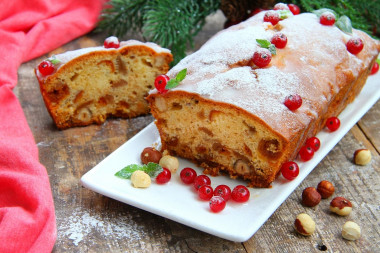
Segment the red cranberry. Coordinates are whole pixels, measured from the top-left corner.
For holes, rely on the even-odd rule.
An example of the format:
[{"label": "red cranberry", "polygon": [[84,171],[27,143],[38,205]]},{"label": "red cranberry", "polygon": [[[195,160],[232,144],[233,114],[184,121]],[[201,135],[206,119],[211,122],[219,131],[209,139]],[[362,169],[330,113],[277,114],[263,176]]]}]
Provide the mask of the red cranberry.
[{"label": "red cranberry", "polygon": [[221,211],[225,208],[226,204],[226,202],[223,197],[219,196],[213,196],[210,201],[209,203],[210,209],[212,212],[217,213]]},{"label": "red cranberry", "polygon": [[169,90],[165,89],[167,82],[171,79],[166,75],[160,75],[156,77],[155,82],[154,84],[156,88],[159,93],[164,94]]},{"label": "red cranberry", "polygon": [[253,62],[257,67],[262,68],[268,66],[272,58],[270,51],[268,49],[260,48],[259,50],[254,53],[253,58]]},{"label": "red cranberry", "polygon": [[242,203],[248,201],[248,200],[250,196],[250,192],[247,187],[246,187],[242,185],[237,185],[232,191],[231,196],[232,200],[236,201],[237,202]]},{"label": "red cranberry", "polygon": [[51,75],[55,70],[54,66],[50,61],[46,60],[44,61],[43,61],[39,64],[38,69],[41,74],[42,75],[44,76]]},{"label": "red cranberry", "polygon": [[353,37],[348,41],[346,45],[347,49],[350,53],[355,55],[361,52],[364,46],[363,41],[358,37]]},{"label": "red cranberry", "polygon": [[371,70],[370,74],[373,75],[377,73],[379,69],[379,63],[377,62],[375,62]]},{"label": "red cranberry", "polygon": [[106,38],[104,42],[104,47],[107,48],[119,48],[120,44],[118,38],[114,36],[109,36],[111,37]]},{"label": "red cranberry", "polygon": [[302,103],[302,98],[297,94],[293,94],[295,95],[290,95],[285,98],[284,104],[289,110],[294,111],[301,107]]},{"label": "red cranberry", "polygon": [[225,185],[218,185],[214,190],[214,196],[220,196],[224,198],[226,202],[227,201],[231,198],[231,190],[229,186]]},{"label": "red cranberry", "polygon": [[264,16],[264,22],[269,22],[273,25],[275,25],[280,21],[280,17],[278,13],[275,11],[274,11],[270,10],[272,11],[267,11]]},{"label": "red cranberry", "polygon": [[335,21],[335,15],[332,13],[328,11],[327,11],[323,13],[322,14],[320,17],[320,23],[323,25],[330,26],[334,25]]},{"label": "red cranberry", "polygon": [[326,127],[331,131],[332,131],[332,132],[337,130],[340,126],[340,122],[339,118],[335,117],[331,117],[327,119],[326,123]]},{"label": "red cranberry", "polygon": [[285,34],[281,33],[278,33],[274,34],[274,35],[271,40],[271,43],[275,45],[276,48],[280,48],[281,49],[285,47],[287,43],[287,38]]},{"label": "red cranberry", "polygon": [[188,184],[192,184],[197,175],[196,171],[194,169],[187,167],[183,169],[182,169],[180,173],[180,177],[183,183]]},{"label": "red cranberry", "polygon": [[209,185],[205,185],[207,184],[200,186],[198,190],[198,195],[200,199],[205,200],[210,200],[212,198],[213,194],[213,188]]},{"label": "red cranberry", "polygon": [[301,160],[306,161],[308,161],[312,159],[314,155],[314,150],[309,146],[306,145],[302,147],[301,148],[299,151],[299,155],[301,159]]},{"label": "red cranberry", "polygon": [[312,137],[306,140],[306,145],[311,147],[315,152],[319,150],[320,146],[320,140],[316,137]]},{"label": "red cranberry", "polygon": [[288,180],[292,180],[296,178],[298,176],[299,172],[299,168],[298,164],[292,161],[289,161],[284,163],[281,168],[281,172],[284,178],[285,178]]},{"label": "red cranberry", "polygon": [[197,176],[194,180],[193,187],[194,185],[195,190],[197,190],[203,185],[211,185],[211,181],[209,177],[205,175],[201,175]]},{"label": "red cranberry", "polygon": [[294,4],[288,4],[288,6],[289,10],[294,14],[292,15],[296,15],[300,14],[300,10],[299,6],[298,6]]}]

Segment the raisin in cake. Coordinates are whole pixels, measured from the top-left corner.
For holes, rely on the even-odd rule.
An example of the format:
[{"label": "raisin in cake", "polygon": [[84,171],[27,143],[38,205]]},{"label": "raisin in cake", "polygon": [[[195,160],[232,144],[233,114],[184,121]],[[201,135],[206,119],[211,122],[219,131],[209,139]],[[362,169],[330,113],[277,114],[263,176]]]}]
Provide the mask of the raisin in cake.
[{"label": "raisin in cake", "polygon": [[[353,30],[353,35],[346,34],[334,25],[328,26],[322,25],[316,15],[309,13],[293,16],[283,20],[275,25],[263,21],[265,11],[246,21],[218,33],[196,52],[188,56],[168,72],[168,76],[173,79],[180,70],[187,68],[187,75],[180,85],[162,94],[153,89],[148,97],[152,113],[162,141],[162,147],[171,153],[194,161],[205,168],[205,173],[215,175],[224,170],[233,178],[240,177],[246,179],[252,187],[269,187],[278,174],[284,162],[295,159],[300,148],[308,137],[313,136],[324,127],[326,119],[331,116],[336,116],[352,101],[362,88],[380,50],[380,44],[361,31]],[[268,66],[260,68],[253,64],[252,59],[255,52],[261,49],[256,39],[270,40],[278,32],[285,34],[288,40],[285,48],[277,50]],[[360,37],[364,44],[364,49],[356,55],[349,53],[345,45],[351,37]],[[299,94],[303,101],[301,107],[292,111],[283,104],[287,96]]]},{"label": "raisin in cake", "polygon": [[[153,88],[152,84],[157,76],[168,71],[172,56],[169,50],[160,47],[153,43],[144,43],[133,40],[120,42],[119,48],[93,47],[80,49],[56,55],[51,60],[54,64],[51,74],[42,73],[36,68],[36,75],[39,82],[42,95],[47,108],[57,127],[63,129],[76,126],[83,126],[95,123],[99,124],[104,122],[107,117],[120,117],[127,118],[149,113],[149,108],[145,99],[149,90]],[[119,45],[117,38],[115,43]]]}]

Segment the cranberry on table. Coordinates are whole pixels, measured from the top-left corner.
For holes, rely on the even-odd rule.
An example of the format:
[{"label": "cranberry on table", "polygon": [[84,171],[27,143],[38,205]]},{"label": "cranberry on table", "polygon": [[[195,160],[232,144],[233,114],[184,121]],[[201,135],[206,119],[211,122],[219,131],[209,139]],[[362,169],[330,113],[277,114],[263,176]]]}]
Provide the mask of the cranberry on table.
[{"label": "cranberry on table", "polygon": [[300,10],[299,6],[298,6],[294,4],[288,4],[288,6],[289,10],[294,14],[292,15],[296,15],[300,14]]},{"label": "cranberry on table", "polygon": [[171,173],[167,168],[163,168],[163,171],[158,175],[157,175],[156,179],[156,183],[160,184],[164,184],[170,181],[171,177]]},{"label": "cranberry on table", "polygon": [[334,25],[335,21],[335,15],[331,12],[327,11],[323,13],[322,14],[320,17],[320,23],[323,25],[330,26]]},{"label": "cranberry on table", "polygon": [[185,167],[187,168],[182,169],[180,173],[180,177],[183,183],[188,184],[192,184],[197,176],[197,174],[195,170],[189,167]]},{"label": "cranberry on table", "polygon": [[217,213],[221,211],[225,208],[226,204],[226,202],[224,198],[220,196],[214,196],[210,199],[209,204],[210,208],[212,212]]},{"label": "cranberry on table", "polygon": [[301,107],[302,103],[302,98],[297,94],[292,94],[294,95],[290,95],[285,98],[284,104],[289,110],[294,111]]},{"label": "cranberry on table", "polygon": [[272,11],[267,11],[264,16],[264,22],[269,22],[273,25],[275,25],[280,21],[280,17],[278,13],[276,11],[270,10]]},{"label": "cranberry on table", "polygon": [[274,35],[271,40],[271,43],[275,45],[275,47],[281,49],[285,47],[287,43],[287,36],[285,34],[281,33],[278,33],[274,34]]},{"label": "cranberry on table", "polygon": [[260,48],[259,50],[254,53],[253,58],[253,62],[257,67],[262,68],[268,66],[272,58],[270,51],[268,49]]},{"label": "cranberry on table", "polygon": [[39,64],[38,69],[40,73],[44,76],[51,75],[54,71],[55,70],[54,66],[51,61],[46,60],[44,61],[43,61]]},{"label": "cranberry on table", "polygon": [[242,185],[237,185],[232,191],[231,196],[232,200],[236,201],[237,202],[242,203],[247,202],[250,197],[250,192],[247,187],[246,187]]},{"label": "cranberry on table", "polygon": [[227,201],[231,198],[231,190],[229,186],[225,185],[218,185],[214,190],[214,196],[220,196],[224,198],[226,202]]},{"label": "cranberry on table", "polygon": [[305,145],[302,147],[301,148],[299,152],[299,155],[301,159],[301,160],[306,161],[308,161],[312,159],[314,155],[314,150],[309,146]]},{"label": "cranberry on table", "polygon": [[354,37],[350,39],[349,39],[346,45],[347,50],[352,54],[356,55],[357,54],[361,52],[364,46],[363,41],[358,37]]},{"label": "cranberry on table", "polygon": [[168,90],[166,89],[165,88],[167,84],[167,83],[170,79],[168,75],[163,74],[156,77],[154,84],[159,93],[165,94]]},{"label": "cranberry on table", "polygon": [[281,168],[281,172],[284,178],[285,178],[288,180],[292,180],[296,178],[299,174],[299,168],[298,164],[292,161],[289,161],[284,163]]},{"label": "cranberry on table", "polygon": [[339,118],[335,117],[331,117],[327,119],[326,123],[326,127],[331,131],[332,131],[332,132],[337,130],[340,126],[340,122]]},{"label": "cranberry on table", "polygon": [[200,199],[205,200],[210,200],[212,198],[213,194],[213,188],[209,185],[205,185],[207,184],[200,186],[198,190],[198,195]]},{"label": "cranberry on table", "polygon": [[316,137],[310,137],[310,138],[306,140],[306,145],[311,147],[315,152],[319,150],[320,146],[320,140]]},{"label": "cranberry on table", "polygon": [[203,185],[211,185],[211,181],[209,177],[205,175],[198,175],[194,180],[193,187],[194,185],[195,190],[197,190]]}]

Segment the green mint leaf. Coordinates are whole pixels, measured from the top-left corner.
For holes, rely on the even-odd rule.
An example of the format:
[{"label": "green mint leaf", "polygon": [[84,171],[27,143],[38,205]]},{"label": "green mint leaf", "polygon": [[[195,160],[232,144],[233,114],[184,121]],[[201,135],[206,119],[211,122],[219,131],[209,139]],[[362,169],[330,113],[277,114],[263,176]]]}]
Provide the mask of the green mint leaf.
[{"label": "green mint leaf", "polygon": [[168,89],[166,90],[171,89],[177,87],[180,83],[178,80],[174,79],[170,79],[167,83],[165,87],[165,89]]},{"label": "green mint leaf", "polygon": [[125,167],[121,170],[115,173],[115,177],[116,176],[123,179],[130,179],[132,174],[136,171],[139,170],[143,171],[148,174],[151,178],[156,178],[158,174],[162,172],[163,170],[163,168],[158,164],[150,162],[151,163],[149,163],[145,165],[132,164]]},{"label": "green mint leaf", "polygon": [[338,19],[339,15],[333,10],[326,8],[321,8],[323,9],[319,9],[312,12],[317,15],[319,17],[325,12],[330,12],[334,14],[336,19]]},{"label": "green mint leaf", "polygon": [[380,65],[380,58],[375,61]]},{"label": "green mint leaf", "polygon": [[116,173],[115,176],[119,177],[120,178],[126,179],[130,179],[132,174],[132,173],[138,170],[142,170],[143,166],[144,165],[132,164],[130,165],[129,165],[124,168]]},{"label": "green mint leaf", "polygon": [[288,18],[294,15],[293,14],[290,10],[278,10],[279,15],[281,20]]},{"label": "green mint leaf", "polygon": [[152,178],[156,178],[163,170],[163,169],[159,164],[151,162],[148,163],[148,164],[144,166],[144,172],[145,172]]},{"label": "green mint leaf", "polygon": [[352,34],[352,26],[351,21],[346,15],[342,16],[336,21],[335,25],[341,30],[346,33],[351,34]]},{"label": "green mint leaf", "polygon": [[53,65],[59,64],[61,61],[56,58],[54,54],[53,56],[52,56],[46,60],[50,61]]},{"label": "green mint leaf", "polygon": [[259,47],[265,48],[269,48],[271,44],[271,42],[267,40],[261,39],[256,39],[256,42],[261,46]]},{"label": "green mint leaf", "polygon": [[184,79],[186,76],[187,72],[187,68],[186,68],[182,70],[177,74],[177,75],[175,79],[179,82],[183,80],[184,80]]},{"label": "green mint leaf", "polygon": [[272,44],[268,47],[270,48],[268,48],[272,55],[276,55],[276,48],[274,44]]}]

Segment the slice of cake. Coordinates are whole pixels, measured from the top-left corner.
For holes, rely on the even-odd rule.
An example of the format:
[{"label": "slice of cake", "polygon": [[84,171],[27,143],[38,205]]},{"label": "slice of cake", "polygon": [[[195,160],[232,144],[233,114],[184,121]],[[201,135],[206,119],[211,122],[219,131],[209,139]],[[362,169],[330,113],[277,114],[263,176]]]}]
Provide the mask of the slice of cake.
[{"label": "slice of cake", "polygon": [[128,118],[149,113],[149,108],[145,98],[153,87],[154,80],[158,75],[166,73],[169,69],[169,65],[172,60],[172,56],[169,50],[160,47],[153,43],[144,43],[134,40],[118,42],[117,37],[110,37],[105,41],[105,46],[85,48],[59,54],[41,63],[35,72],[40,85],[41,93],[48,111],[59,129],[63,129],[76,126],[84,126],[94,123],[101,124],[109,117],[117,117]]},{"label": "slice of cake", "polygon": [[[295,159],[299,150],[308,138],[313,136],[323,128],[328,117],[337,115],[352,101],[362,88],[380,50],[380,44],[362,32],[354,29],[352,34],[347,34],[334,25],[323,25],[315,14],[308,13],[289,17],[280,21],[267,17],[273,15],[273,11],[269,14],[263,12],[244,22],[220,32],[212,38],[198,51],[187,57],[169,71],[168,76],[173,79],[182,69],[187,69],[187,76],[177,87],[166,92],[152,91],[148,97],[152,113],[156,120],[156,125],[160,134],[163,148],[171,153],[194,161],[205,168],[205,173],[216,175],[225,170],[232,178],[240,177],[247,180],[252,187],[269,187],[278,174],[283,163]],[[365,48],[350,53],[352,40],[362,42]],[[286,45],[278,44],[274,37],[287,38]],[[276,54],[269,54],[274,48],[277,44]],[[355,47],[360,47],[360,43],[353,43]],[[289,101],[296,106],[288,105]],[[293,98],[301,98],[301,102]],[[268,20],[275,22],[264,22]]]}]

